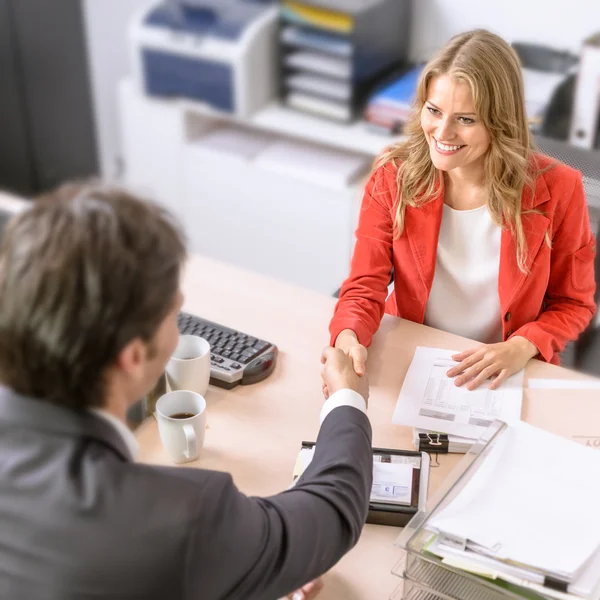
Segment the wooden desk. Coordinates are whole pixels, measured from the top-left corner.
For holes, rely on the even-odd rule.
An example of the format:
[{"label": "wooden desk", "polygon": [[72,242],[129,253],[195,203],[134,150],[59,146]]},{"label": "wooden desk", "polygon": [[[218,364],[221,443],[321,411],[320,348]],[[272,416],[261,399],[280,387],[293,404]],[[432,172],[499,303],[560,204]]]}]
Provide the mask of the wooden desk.
[{"label": "wooden desk", "polygon": [[[336,299],[197,256],[190,260],[184,280],[185,310],[273,342],[281,349],[276,370],[261,383],[228,391],[211,386],[207,394],[208,426],[201,458],[189,466],[230,472],[239,488],[249,495],[272,495],[288,487],[301,440],[315,440],[318,430],[319,412],[323,401],[319,374],[321,349],[328,343],[328,326]],[[392,415],[405,374],[417,345],[460,350],[473,346],[471,341],[407,321],[386,316],[369,352],[368,369],[371,386],[369,413],[373,428],[373,445],[412,450],[412,429],[391,424]],[[322,599],[367,600],[387,599],[400,581],[390,573],[401,554],[393,543],[399,532],[397,528],[367,525],[357,546],[327,575]],[[155,421],[149,419],[137,431],[141,462],[170,464],[161,446]],[[574,372],[533,360],[526,370],[526,377],[584,378]],[[446,455],[439,458],[441,466],[431,470],[430,495],[463,455]],[[536,400],[529,405],[525,394],[524,419],[552,425],[547,412]],[[574,393],[585,402],[594,403],[596,399],[579,391],[568,393],[571,399]],[[564,391],[549,399],[552,406],[563,404]],[[592,437],[595,431],[584,434]]]}]

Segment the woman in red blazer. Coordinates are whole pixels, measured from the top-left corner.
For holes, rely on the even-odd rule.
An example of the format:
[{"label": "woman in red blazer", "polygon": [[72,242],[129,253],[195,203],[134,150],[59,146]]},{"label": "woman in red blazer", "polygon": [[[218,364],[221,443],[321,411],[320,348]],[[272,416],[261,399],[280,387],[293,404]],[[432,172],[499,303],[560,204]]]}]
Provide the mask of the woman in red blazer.
[{"label": "woman in red blazer", "polygon": [[[367,184],[362,203],[350,275],[343,285],[330,326],[331,343],[353,356],[356,372],[364,374],[367,350],[384,312],[476,339],[480,344],[453,357],[459,364],[447,373],[472,390],[490,377],[495,388],[507,377],[521,369],[533,356],[558,364],[558,354],[569,340],[575,340],[594,316],[594,269],[595,241],[591,232],[580,173],[533,151],[525,109],[522,77],[518,58],[510,46],[499,37],[481,29],[456,36],[423,70],[417,88],[415,117],[407,127],[408,140],[389,149],[380,159]],[[388,296],[388,285],[393,272],[393,292]]]}]

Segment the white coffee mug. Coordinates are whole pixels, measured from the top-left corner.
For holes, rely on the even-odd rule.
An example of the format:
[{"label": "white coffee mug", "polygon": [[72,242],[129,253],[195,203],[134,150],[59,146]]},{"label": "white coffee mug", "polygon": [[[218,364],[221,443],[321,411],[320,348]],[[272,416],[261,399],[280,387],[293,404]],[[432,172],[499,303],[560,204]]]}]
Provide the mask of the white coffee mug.
[{"label": "white coffee mug", "polygon": [[176,348],[166,367],[167,386],[170,391],[181,390],[191,390],[203,396],[207,393],[210,376],[210,345],[205,339],[194,335],[181,335]]},{"label": "white coffee mug", "polygon": [[195,392],[187,390],[178,390],[163,395],[156,404],[156,416],[158,424],[160,438],[164,447],[174,463],[182,463],[192,461],[198,458],[200,449],[203,447],[206,427],[206,402],[203,396]]}]

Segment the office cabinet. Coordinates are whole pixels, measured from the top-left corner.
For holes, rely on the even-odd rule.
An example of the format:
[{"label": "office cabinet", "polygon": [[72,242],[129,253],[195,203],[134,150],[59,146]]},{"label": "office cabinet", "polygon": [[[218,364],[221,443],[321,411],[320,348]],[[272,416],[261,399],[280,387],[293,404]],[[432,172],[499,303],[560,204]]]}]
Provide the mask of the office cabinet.
[{"label": "office cabinet", "polygon": [[[321,292],[332,294],[348,274],[362,186],[361,177],[368,172],[372,159],[369,155],[339,151],[320,144],[306,145],[298,139],[198,110],[197,106],[176,100],[159,100],[146,97],[131,81],[124,81],[120,88],[119,100],[127,186],[166,205],[183,223],[189,242],[190,250]],[[317,169],[322,157],[338,167]],[[302,155],[308,158],[303,169],[293,157]]]}]

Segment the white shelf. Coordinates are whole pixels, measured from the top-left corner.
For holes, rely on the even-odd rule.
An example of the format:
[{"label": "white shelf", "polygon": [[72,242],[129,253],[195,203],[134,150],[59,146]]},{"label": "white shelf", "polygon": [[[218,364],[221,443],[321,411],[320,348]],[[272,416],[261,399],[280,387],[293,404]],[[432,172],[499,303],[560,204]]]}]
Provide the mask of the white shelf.
[{"label": "white shelf", "polygon": [[380,154],[385,147],[401,139],[399,136],[385,135],[370,131],[366,123],[361,121],[347,125],[341,124],[288,108],[284,106],[274,103],[258,113],[249,120],[253,125],[277,133],[290,135],[307,140],[329,145],[337,148],[374,156]]},{"label": "white shelf", "polygon": [[[402,140],[402,136],[380,134],[370,130],[366,122],[360,121],[350,124],[342,124],[295,110],[274,102],[247,119],[235,117],[228,113],[217,111],[206,104],[187,99],[163,99],[151,97],[149,101],[159,103],[180,104],[183,109],[208,117],[234,122],[265,131],[330,146],[337,149],[360,153],[374,157],[380,154],[384,148],[395,142]],[[135,86],[130,78],[121,82],[124,87]]]}]

